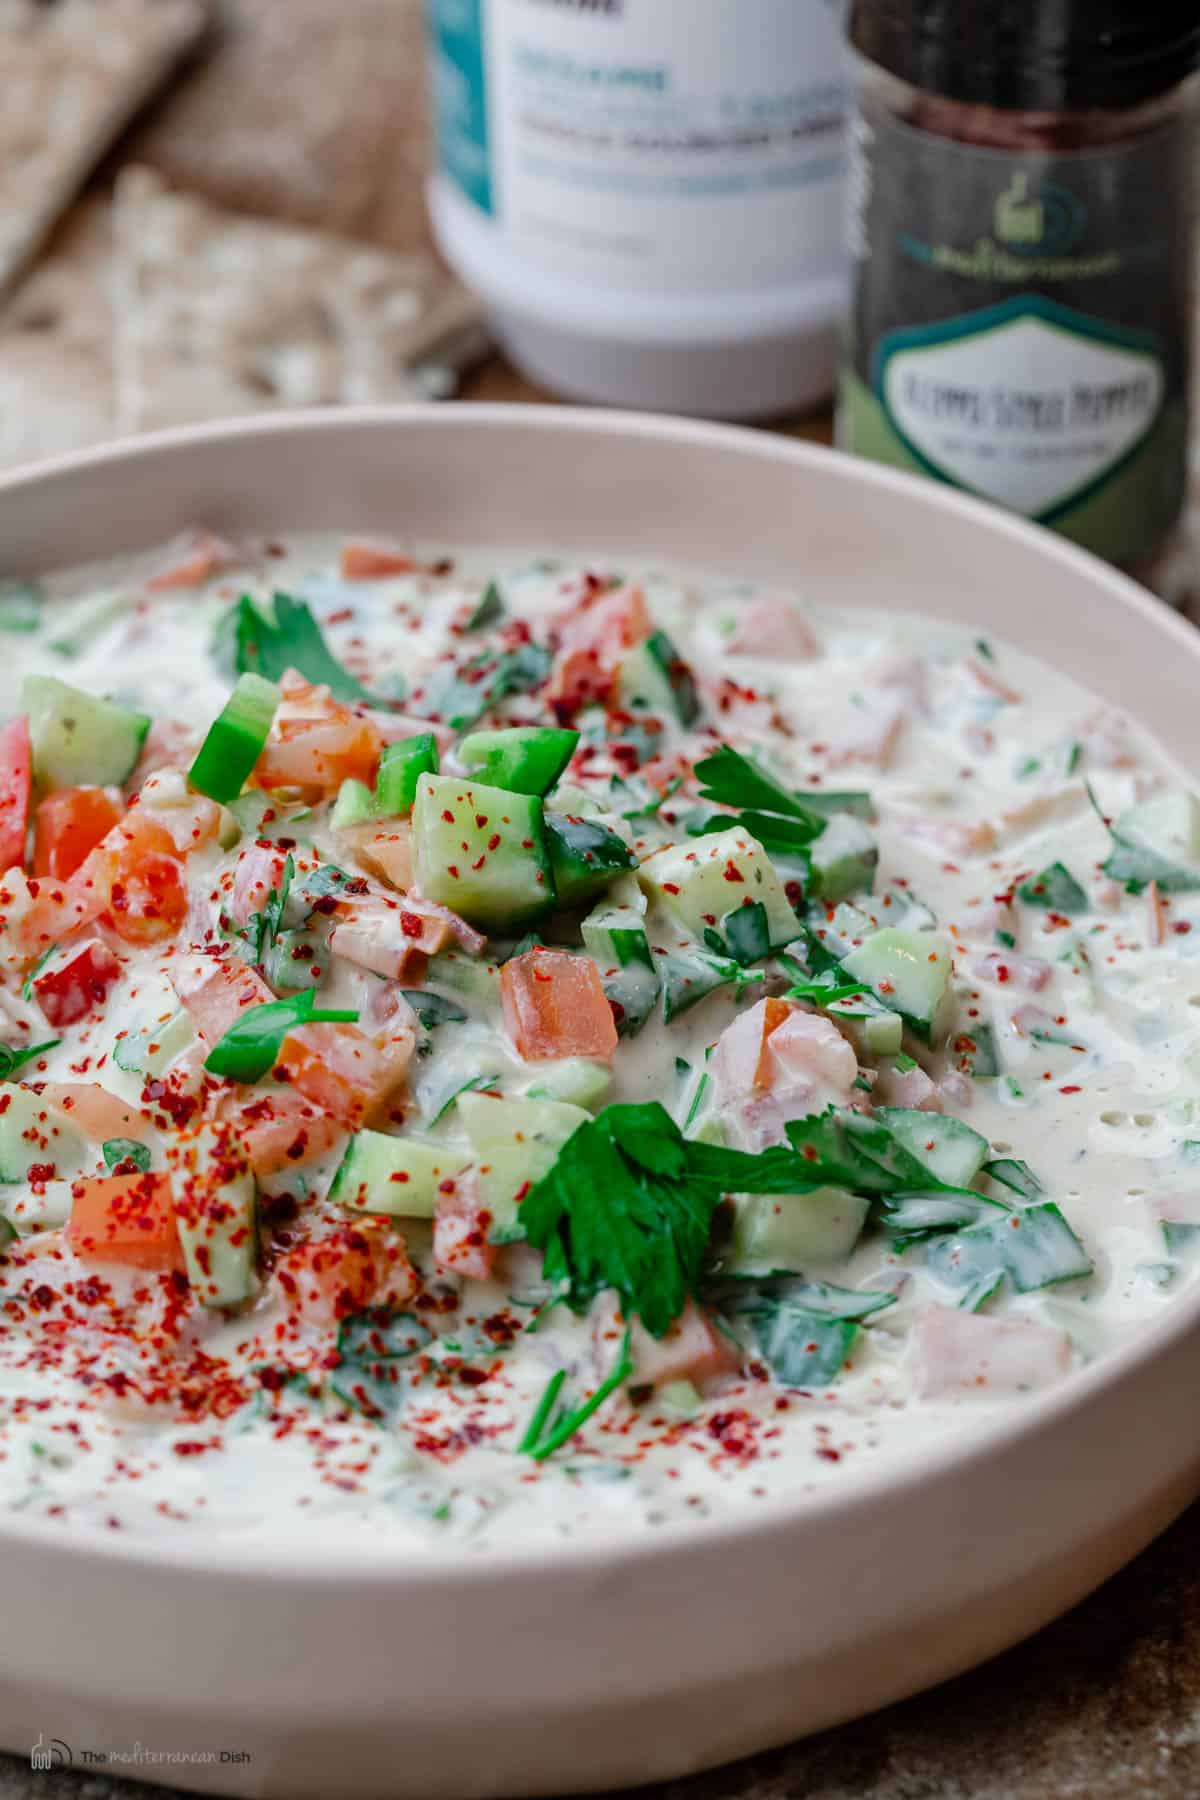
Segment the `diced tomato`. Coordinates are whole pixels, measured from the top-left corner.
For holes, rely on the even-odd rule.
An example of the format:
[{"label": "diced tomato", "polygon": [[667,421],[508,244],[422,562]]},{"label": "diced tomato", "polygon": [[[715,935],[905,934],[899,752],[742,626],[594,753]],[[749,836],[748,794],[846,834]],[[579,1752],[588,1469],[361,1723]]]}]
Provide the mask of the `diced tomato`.
[{"label": "diced tomato", "polygon": [[405,938],[398,920],[383,914],[359,916],[337,926],[330,934],[329,949],[334,955],[387,980],[417,982],[423,981],[427,970],[427,957],[417,944]]},{"label": "diced tomato", "polygon": [[735,1019],[719,1038],[713,1058],[713,1072],[724,1095],[731,1098],[799,1083],[830,1088],[830,1098],[844,1105],[846,1092],[858,1075],[857,1062],[852,1049],[829,1019],[808,1011],[795,1002],[769,996]]},{"label": "diced tomato", "polygon": [[232,891],[223,909],[236,924],[244,926],[252,914],[261,910],[270,894],[279,890],[283,883],[287,858],[287,853],[267,840],[258,840],[241,852],[234,870]]},{"label": "diced tomato", "polygon": [[183,869],[170,834],[152,818],[134,807],[100,844],[77,873],[80,877],[95,863],[94,878],[106,889],[106,916],[116,934],[129,944],[148,945],[175,936],[187,916],[188,898]]},{"label": "diced tomato", "polygon": [[72,1083],[47,1082],[39,1084],[41,1096],[59,1115],[96,1143],[121,1138],[141,1140],[148,1136],[152,1128],[150,1119],[142,1109],[131,1106],[100,1084],[93,1082]]},{"label": "diced tomato", "polygon": [[165,1173],[140,1172],[79,1179],[72,1186],[72,1212],[66,1235],[70,1247],[81,1260],[91,1263],[121,1263],[144,1270],[182,1271],[185,1265],[175,1219],[170,1180]]},{"label": "diced tomato", "polygon": [[470,1279],[483,1280],[490,1278],[497,1255],[497,1247],[488,1241],[488,1232],[492,1222],[491,1212],[480,1206],[477,1179],[469,1169],[456,1179],[444,1182],[436,1200],[433,1245],[435,1261],[439,1268],[453,1272]]},{"label": "diced tomato", "polygon": [[820,646],[813,630],[800,611],[783,595],[766,595],[739,608],[734,631],[724,643],[730,653],[756,656],[775,661],[795,662],[812,660],[818,655]]},{"label": "diced tomato", "polygon": [[532,1061],[574,1056],[608,1059],[618,1044],[616,1027],[597,967],[590,957],[555,950],[533,949],[503,964],[500,980],[504,1021],[521,1058]]},{"label": "diced tomato", "polygon": [[433,735],[441,752],[448,750],[453,743],[457,734],[453,728],[437,721],[431,721],[417,716],[391,712],[384,712],[367,708],[364,714],[379,732],[382,742],[386,745],[429,732]]},{"label": "diced tomato", "polygon": [[398,891],[405,892],[412,886],[414,875],[411,825],[404,822],[384,829],[374,824],[354,825],[338,835],[347,842],[358,861]]},{"label": "diced tomato", "polygon": [[316,1106],[353,1131],[384,1113],[405,1081],[415,1042],[413,1030],[405,1025],[373,1040],[352,1024],[321,1023],[299,1027],[285,1037],[274,1072],[277,1079],[287,1082]]},{"label": "diced tomato", "polygon": [[545,696],[562,716],[569,716],[588,703],[608,698],[622,655],[649,636],[653,628],[640,586],[627,585],[588,601],[570,615],[561,628],[559,646]]},{"label": "diced tomato", "polygon": [[222,808],[215,802],[189,788],[186,777],[180,769],[159,769],[148,775],[137,796],[140,819],[151,821],[169,836],[174,854],[185,856],[211,842],[221,834]]},{"label": "diced tomato", "polygon": [[11,871],[6,879],[4,892],[11,897],[6,917],[13,944],[28,958],[38,956],[82,926],[95,920],[104,909],[106,895],[102,887],[86,877],[82,868],[67,883],[35,878],[28,882],[22,895]]},{"label": "diced tomato", "polygon": [[48,1023],[57,1028],[77,1022],[103,1004],[112,985],[120,976],[122,965],[117,956],[99,939],[89,939],[70,950],[68,954],[40,973],[33,979],[33,993]]},{"label": "diced tomato", "polygon": [[327,1236],[294,1247],[282,1254],[274,1270],[274,1283],[289,1309],[305,1320],[326,1328],[349,1316],[374,1306],[403,1307],[418,1290],[419,1282],[409,1260],[404,1238],[383,1224],[367,1219],[337,1226]]},{"label": "diced tomato", "polygon": [[24,861],[31,791],[31,749],[27,718],[22,716],[9,721],[0,731],[0,872]]},{"label": "diced tomato", "polygon": [[200,586],[228,564],[233,554],[229,545],[207,530],[199,529],[184,535],[168,546],[157,569],[145,582],[146,589],[156,592]]},{"label": "diced tomato", "polygon": [[340,564],[342,577],[347,580],[377,579],[413,571],[417,566],[413,559],[404,553],[386,546],[362,541],[349,541],[342,546]]},{"label": "diced tomato", "polygon": [[216,1044],[245,1009],[274,1000],[275,996],[264,980],[251,968],[237,959],[228,956],[207,958],[201,965],[173,970],[171,974],[172,985],[209,1047]]},{"label": "diced tomato", "polygon": [[382,738],[369,720],[339,706],[333,716],[314,718],[279,718],[254,770],[253,783],[262,788],[295,788],[312,801],[336,792],[344,780],[352,778],[370,784],[374,779],[382,749]]},{"label": "diced tomato", "polygon": [[234,1094],[222,1094],[218,1103],[219,1116],[230,1124],[256,1176],[264,1178],[288,1168],[302,1166],[328,1153],[343,1135],[342,1126],[296,1093],[284,1091],[263,1093],[247,1103]]},{"label": "diced tomato", "polygon": [[[738,1347],[698,1305],[690,1301],[684,1312],[661,1339],[655,1339],[636,1318],[631,1322],[630,1349],[634,1367],[629,1386],[660,1386],[670,1382],[687,1380],[700,1389],[714,1380],[737,1371],[742,1360]],[[617,1341],[622,1325],[614,1310],[601,1309],[595,1330],[602,1352],[606,1341]]]},{"label": "diced tomato", "polygon": [[121,809],[103,787],[73,787],[56,791],[40,802],[36,809],[34,823],[34,871],[37,876],[65,881],[76,872],[90,853],[121,819]]}]

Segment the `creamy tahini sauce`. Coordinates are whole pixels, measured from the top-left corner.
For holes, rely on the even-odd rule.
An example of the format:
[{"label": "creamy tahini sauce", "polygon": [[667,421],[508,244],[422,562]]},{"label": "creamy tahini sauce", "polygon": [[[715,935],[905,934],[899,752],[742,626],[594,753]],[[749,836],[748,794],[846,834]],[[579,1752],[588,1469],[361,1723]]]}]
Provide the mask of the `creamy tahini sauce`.
[{"label": "creamy tahini sauce", "polygon": [[[194,590],[149,594],[142,584],[153,558],[50,577],[41,629],[3,640],[0,715],[17,712],[21,677],[36,669],[140,707],[179,736],[182,767],[230,690],[209,652],[214,625],[236,595],[284,589],[309,601],[336,656],[379,693],[397,676],[411,688],[450,642],[464,607],[494,578],[509,612],[539,628],[581,594],[583,570],[639,579],[656,624],[667,630],[701,682],[706,734],[675,733],[667,749],[711,747],[713,736],[764,756],[792,786],[870,789],[880,850],[876,896],[905,883],[955,939],[956,1029],[988,1022],[1001,1052],[1003,1077],[954,1083],[944,1105],[992,1141],[994,1155],[1025,1159],[1093,1259],[1091,1277],[987,1302],[985,1316],[1033,1321],[1070,1339],[1062,1368],[1080,1366],[1144,1329],[1194,1277],[1186,1248],[1165,1249],[1161,1217],[1200,1221],[1193,1157],[1200,1123],[1200,894],[1171,897],[1160,944],[1150,942],[1148,900],[1124,892],[1099,872],[1109,841],[1083,783],[1111,818],[1172,779],[1149,738],[1068,679],[997,642],[981,646],[943,623],[853,613],[602,558],[586,565],[469,552],[442,574],[423,570],[378,581],[342,581],[334,539],[251,549],[239,566]],[[916,1322],[930,1300],[951,1309],[958,1297],[930,1278],[920,1246],[900,1255],[874,1230],[843,1264],[813,1272],[846,1288],[894,1289],[898,1299],[860,1330],[847,1366],[823,1392],[787,1391],[758,1363],[706,1395],[692,1417],[618,1394],[571,1445],[540,1466],[515,1451],[549,1376],[563,1367],[578,1394],[601,1379],[613,1352],[562,1305],[522,1336],[539,1294],[536,1256],[507,1252],[497,1284],[464,1283],[444,1312],[425,1315],[436,1333],[420,1382],[386,1425],[295,1387],[263,1386],[251,1370],[329,1351],[330,1335],[292,1326],[268,1277],[257,1300],[233,1316],[191,1308],[178,1337],[161,1332],[162,1301],[131,1299],[146,1280],[121,1269],[102,1270],[110,1296],[130,1295],[124,1332],[78,1297],[87,1275],[54,1234],[39,1258],[37,1230],[63,1224],[62,1203],[21,1185],[0,1190],[0,1207],[26,1236],[19,1271],[0,1259],[0,1504],[33,1517],[62,1515],[146,1532],[199,1524],[214,1532],[363,1532],[418,1547],[434,1533],[461,1535],[474,1546],[607,1533],[626,1537],[665,1520],[745,1509],[764,1496],[802,1497],[957,1435],[975,1434],[1027,1400],[981,1379],[964,1392],[923,1392]],[[123,950],[126,972],[102,1011],[62,1031],[63,1043],[18,1079],[95,1080],[136,1104],[144,1083],[112,1061],[114,1033],[174,1004],[160,952]],[[707,1048],[764,990],[722,990],[667,1027],[657,1016],[616,1051],[610,1100],[659,1098],[680,1119],[688,1101],[675,1059],[703,1070]],[[419,1129],[460,1081],[484,1071],[511,1097],[539,1085],[546,1071],[516,1057],[495,1009],[458,994],[472,1018],[439,1027],[412,1072],[412,1124]],[[996,898],[1052,861],[1062,861],[1087,892],[1090,911],[1067,920],[1017,903],[1011,952],[997,942]],[[24,1044],[52,1035],[10,974],[0,996],[6,1042]],[[192,859],[193,935],[213,926],[203,898],[239,852],[211,847]],[[337,961],[320,1003],[360,1004],[375,978]],[[341,1149],[289,1184],[318,1210]],[[192,1363],[189,1413],[158,1397],[165,1370]],[[429,1226],[404,1227],[413,1259],[431,1275]],[[938,1082],[954,1059],[906,1042]],[[309,822],[317,850],[349,863],[323,822]],[[1052,1043],[1032,1035],[1030,1007],[1059,1024]],[[542,714],[522,698],[504,708],[508,722]],[[70,658],[52,645],[83,630]],[[775,599],[775,624],[761,624],[763,598]],[[454,1141],[453,1108],[438,1130]]]}]

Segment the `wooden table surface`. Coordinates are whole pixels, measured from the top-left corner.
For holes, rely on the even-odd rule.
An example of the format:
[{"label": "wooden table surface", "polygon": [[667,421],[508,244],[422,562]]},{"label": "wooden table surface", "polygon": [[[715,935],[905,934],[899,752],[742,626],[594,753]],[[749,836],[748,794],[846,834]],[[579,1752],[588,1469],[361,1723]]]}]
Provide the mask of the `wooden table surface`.
[{"label": "wooden table surface", "polygon": [[[1076,1610],[1023,1647],[940,1689],[814,1739],[701,1778],[641,1792],[640,1800],[1008,1800],[1196,1800],[1200,1793],[1200,1513],[1198,1506],[1130,1567]],[[120,151],[155,165],[167,178],[226,203],[406,249],[430,242],[421,189],[426,160],[420,0],[222,0],[220,37],[206,58],[146,117]],[[0,1800],[136,1800],[151,1790],[93,1776],[31,1774],[25,1761],[0,1757]],[[495,356],[470,379],[464,398],[521,402],[548,399]],[[781,427],[818,440],[829,436],[828,416],[816,415]]]}]

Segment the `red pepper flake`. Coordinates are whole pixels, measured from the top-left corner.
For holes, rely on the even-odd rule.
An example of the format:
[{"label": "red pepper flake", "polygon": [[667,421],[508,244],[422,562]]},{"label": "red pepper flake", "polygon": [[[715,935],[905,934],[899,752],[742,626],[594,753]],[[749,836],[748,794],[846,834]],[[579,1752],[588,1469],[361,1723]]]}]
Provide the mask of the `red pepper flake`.
[{"label": "red pepper flake", "polygon": [[1059,1092],[1065,1095],[1078,1093],[1082,1091],[1080,1086],[1076,1085],[1067,1085],[1060,1087]]}]

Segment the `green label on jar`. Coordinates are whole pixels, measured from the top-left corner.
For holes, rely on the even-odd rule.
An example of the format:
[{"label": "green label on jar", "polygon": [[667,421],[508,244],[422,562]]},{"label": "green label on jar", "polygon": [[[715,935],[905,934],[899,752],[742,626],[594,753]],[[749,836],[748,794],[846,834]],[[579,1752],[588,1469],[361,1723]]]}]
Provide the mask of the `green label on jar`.
[{"label": "green label on jar", "polygon": [[940,478],[1056,528],[1117,562],[1134,563],[1158,546],[1178,517],[1185,491],[1189,330],[1190,133],[1172,124],[1141,140],[1076,153],[983,149],[921,131],[868,99],[857,123],[856,275],[849,354],[842,386],[839,437],[845,448]]}]

